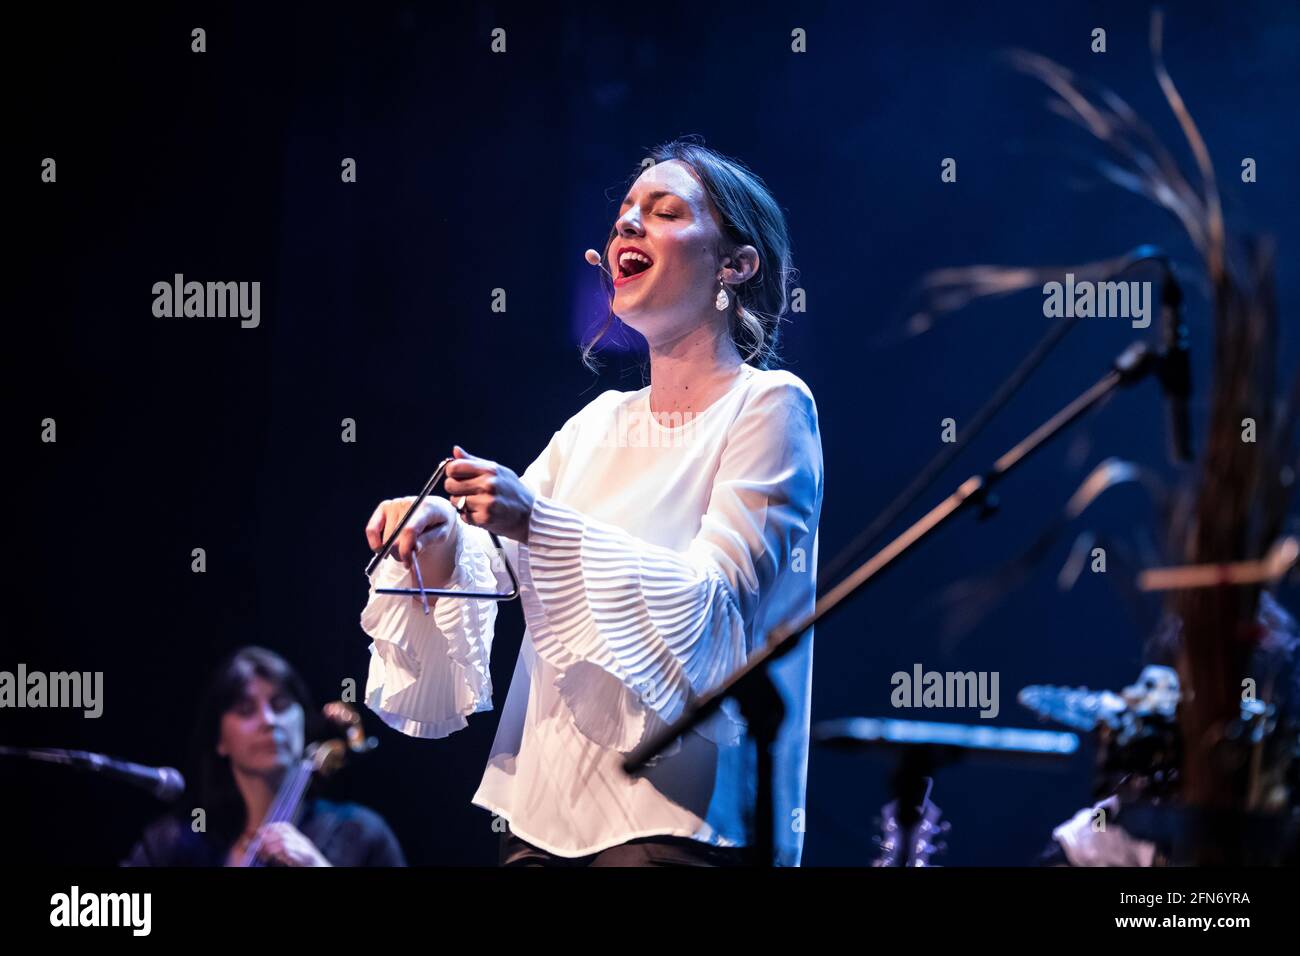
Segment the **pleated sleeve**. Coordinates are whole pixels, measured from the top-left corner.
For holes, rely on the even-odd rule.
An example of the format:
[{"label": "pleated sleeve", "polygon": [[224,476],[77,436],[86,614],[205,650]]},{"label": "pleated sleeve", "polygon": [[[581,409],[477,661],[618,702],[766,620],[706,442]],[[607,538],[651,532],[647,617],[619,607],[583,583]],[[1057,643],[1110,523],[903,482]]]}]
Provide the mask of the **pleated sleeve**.
[{"label": "pleated sleeve", "polygon": [[[439,739],[467,726],[467,716],[492,708],[490,661],[498,601],[467,598],[441,598],[432,603],[427,617],[417,596],[376,594],[376,587],[416,587],[413,574],[394,556],[382,561],[371,576],[368,600],[360,617],[361,628],[372,640],[365,696],[366,705],[390,726],[410,736]],[[509,588],[509,580],[486,530],[461,523],[454,576],[448,587],[455,590],[501,592]],[[536,494],[549,493],[573,431],[573,419],[550,440],[547,447],[520,478]],[[514,541],[501,539],[511,563],[518,565],[518,547]]]},{"label": "pleated sleeve", "polygon": [[822,500],[822,457],[815,402],[802,382],[786,380],[750,398],[729,430],[701,527],[687,548],[679,550],[653,544],[544,495],[537,498],[530,521],[528,543],[519,552],[529,626],[538,655],[563,672],[581,661],[613,676],[660,719],[669,722],[678,717],[692,696],[713,688],[747,659],[765,635],[757,633],[753,624],[780,577],[791,587],[816,591],[810,555],[798,553],[812,546]]},{"label": "pleated sleeve", "polygon": [[[413,737],[441,738],[465,727],[467,715],[490,709],[492,691],[489,663],[497,609],[495,601],[457,598],[435,600],[427,617],[418,600],[409,596],[376,594],[376,587],[415,587],[414,574],[395,558],[386,558],[372,574],[369,598],[361,616],[361,627],[372,639],[365,704],[390,726]],[[461,534],[455,574],[448,587],[457,590],[495,590],[497,585],[491,556]]]}]

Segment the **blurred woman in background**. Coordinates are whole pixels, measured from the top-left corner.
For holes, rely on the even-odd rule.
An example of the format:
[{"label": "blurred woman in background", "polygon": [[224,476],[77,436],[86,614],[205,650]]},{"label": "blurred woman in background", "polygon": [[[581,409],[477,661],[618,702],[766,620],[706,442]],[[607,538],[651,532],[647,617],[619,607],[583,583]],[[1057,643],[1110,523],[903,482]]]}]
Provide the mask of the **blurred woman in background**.
[{"label": "blurred woman in background", "polygon": [[[316,712],[302,679],[284,658],[264,648],[246,647],[233,654],[216,672],[204,695],[194,739],[193,763],[197,766],[198,792],[182,803],[183,809],[148,826],[122,866],[238,866],[251,842],[261,839],[256,855],[263,864],[289,866],[405,866],[404,856],[395,837],[381,816],[358,804],[330,802],[308,794],[295,820],[262,825],[288,772],[302,761],[309,728],[315,730]],[[198,809],[202,809],[202,830],[196,830]]]}]

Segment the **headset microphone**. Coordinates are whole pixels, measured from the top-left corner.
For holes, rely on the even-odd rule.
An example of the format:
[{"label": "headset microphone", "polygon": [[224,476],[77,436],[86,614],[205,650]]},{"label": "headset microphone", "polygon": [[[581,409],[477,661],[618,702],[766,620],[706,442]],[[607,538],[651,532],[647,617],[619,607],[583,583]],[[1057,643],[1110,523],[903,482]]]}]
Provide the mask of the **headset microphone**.
[{"label": "headset microphone", "polygon": [[614,277],[607,268],[602,265],[602,256],[594,249],[588,249],[585,253],[585,260],[591,265],[601,269],[613,282]]}]

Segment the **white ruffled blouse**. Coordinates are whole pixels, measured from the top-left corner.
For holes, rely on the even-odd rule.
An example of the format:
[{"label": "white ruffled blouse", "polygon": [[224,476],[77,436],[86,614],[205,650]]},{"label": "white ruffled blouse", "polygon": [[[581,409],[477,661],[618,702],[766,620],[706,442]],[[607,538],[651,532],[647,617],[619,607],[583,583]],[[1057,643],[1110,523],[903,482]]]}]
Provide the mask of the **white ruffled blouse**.
[{"label": "white ruffled blouse", "polygon": [[[676,743],[636,779],[623,774],[620,760],[646,736],[679,716],[692,697],[713,687],[742,664],[776,626],[813,609],[818,529],[823,494],[822,455],[815,402],[807,386],[791,372],[746,367],[737,384],[703,411],[668,428],[649,413],[649,390],[602,393],[565,424],[520,478],[536,495],[527,544],[501,539],[519,579],[526,630],[486,771],[472,802],[508,820],[512,831],[531,844],[565,857],[584,856],[638,837],[673,834],[720,846],[743,846],[755,785],[755,756],[734,703]],[[386,559],[374,573],[360,626],[373,640],[365,701],[387,724],[408,735],[438,739],[465,727],[467,716],[493,706],[489,661],[498,605],[479,599],[438,599],[427,616],[412,598],[375,594],[375,586],[414,587],[410,572],[396,559]],[[783,865],[797,865],[802,851],[811,682],[812,632],[771,670],[786,709],[774,756],[778,858]],[[453,589],[504,590],[509,582],[485,530],[463,524]]]}]

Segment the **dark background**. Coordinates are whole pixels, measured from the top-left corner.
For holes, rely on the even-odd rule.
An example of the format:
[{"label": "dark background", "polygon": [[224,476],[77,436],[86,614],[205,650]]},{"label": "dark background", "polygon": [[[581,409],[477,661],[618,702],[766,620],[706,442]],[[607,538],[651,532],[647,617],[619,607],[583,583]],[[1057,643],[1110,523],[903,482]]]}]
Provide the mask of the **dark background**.
[{"label": "dark background", "polygon": [[[217,661],[239,645],[263,643],[295,661],[322,702],[367,671],[363,524],[378,499],[412,492],[453,443],[522,471],[566,419],[603,390],[644,385],[636,352],[608,352],[599,378],[579,364],[579,335],[604,316],[597,277],[581,254],[605,239],[629,174],[654,143],[690,132],[754,167],[786,209],[809,308],[785,327],[784,365],[811,385],[819,406],[827,476],[820,549],[824,568],[939,448],[940,419],[967,420],[1046,328],[1038,292],[968,309],[915,339],[901,336],[913,284],[930,268],[978,263],[1067,263],[1112,256],[1145,241],[1167,245],[1194,276],[1195,253],[1164,211],[1087,175],[1085,160],[1100,150],[1044,106],[1044,89],[998,63],[996,52],[1015,45],[1040,52],[1117,90],[1189,161],[1151,72],[1144,4],[997,4],[601,5],[201,5],[155,12],[48,4],[11,22],[18,135],[6,150],[16,207],[7,362],[14,387],[4,428],[20,456],[1,669],[105,671],[105,712],[97,721],[69,712],[0,711],[0,743],[96,749],[146,763],[181,765],[198,691]],[[816,635],[813,719],[869,714],[976,721],[972,713],[890,711],[890,673],[911,668],[999,671],[1002,726],[1033,726],[1014,693],[1028,682],[1118,688],[1134,679],[1156,603],[1134,612],[1112,579],[1087,574],[1069,593],[1054,584],[1070,540],[960,642],[943,641],[936,597],[952,581],[1021,553],[1097,461],[1114,454],[1165,470],[1162,403],[1152,383],[1118,398],[1006,484],[1002,513],[989,523],[962,518]],[[1290,3],[1169,4],[1165,42],[1168,65],[1214,156],[1231,228],[1277,238],[1282,369],[1296,369],[1300,184],[1297,179],[1300,16]],[[339,791],[384,813],[415,864],[492,864],[496,848],[488,814],[470,805],[497,721],[496,711],[442,742],[408,739],[369,720],[383,747],[338,782]],[[1027,864],[1090,794],[1086,752],[1057,770],[970,765],[941,773],[934,796],[953,824],[948,865]],[[160,806],[119,784],[0,761],[7,849],[18,859],[114,863]],[[1136,331],[1124,320],[1087,320],[909,516],[909,521],[1100,375]],[[814,751],[810,764],[806,864],[864,864],[871,856],[872,817],[887,798],[888,760]],[[196,280],[262,281],[262,321],[154,319],[151,286],[179,272]],[[1124,543],[1160,536],[1148,498],[1131,485],[1110,493],[1079,523]],[[505,606],[492,666],[500,707],[523,629],[517,604]],[[1203,418],[1209,329],[1204,294],[1190,288],[1188,312],[1198,370],[1197,423]],[[492,27],[508,29],[508,54],[488,52]],[[1259,183],[1239,182],[1241,157],[1257,158]],[[1092,27],[1108,29],[1108,53],[1088,52]],[[939,161],[958,158],[958,183],[940,183]],[[58,184],[38,182],[44,156],[57,158]],[[357,158],[359,182],[340,183],[341,158]],[[808,54],[788,50],[794,26],[808,30]],[[42,418],[57,419],[58,444],[39,442]],[[207,29],[208,53],[190,53],[192,27]],[[189,571],[193,547],[207,549],[207,574]],[[508,290],[507,313],[489,311],[494,287]],[[342,418],[357,420],[357,443],[340,441]]]}]

